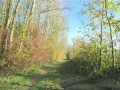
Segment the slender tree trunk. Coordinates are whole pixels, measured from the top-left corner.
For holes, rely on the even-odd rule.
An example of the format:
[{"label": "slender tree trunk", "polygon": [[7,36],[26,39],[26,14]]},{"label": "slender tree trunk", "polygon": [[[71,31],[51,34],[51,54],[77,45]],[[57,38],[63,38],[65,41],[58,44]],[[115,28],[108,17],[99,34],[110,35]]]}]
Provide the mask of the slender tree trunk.
[{"label": "slender tree trunk", "polygon": [[9,27],[12,20],[13,10],[14,4],[14,0],[5,1],[7,2],[7,4],[6,17],[4,27],[4,31],[2,39],[1,50],[2,48],[1,53],[4,53],[5,47],[7,50],[8,37]]},{"label": "slender tree trunk", "polygon": [[14,31],[16,20],[18,14],[21,1],[22,0],[18,0],[18,2],[15,9],[14,16],[12,24],[12,26],[10,38],[10,43],[14,42],[13,41],[13,37]]},{"label": "slender tree trunk", "polygon": [[115,59],[114,50],[114,46],[112,45],[114,45],[113,41],[112,30],[111,24],[108,16],[107,9],[107,0],[105,0],[105,5],[106,15],[108,22],[110,30],[110,36],[111,44],[112,54],[113,66],[113,73],[115,73]]},{"label": "slender tree trunk", "polygon": [[[30,23],[30,19],[31,20],[34,13],[35,5],[36,0],[33,0],[32,3],[30,11],[30,14],[28,15],[28,11],[26,11],[26,14],[30,17],[26,20],[27,16],[24,15],[26,18],[24,18],[25,26],[23,28],[24,32],[23,30],[22,40],[20,44],[19,54],[21,52],[24,41],[25,32],[24,28],[25,30],[27,24],[28,25]],[[29,36],[30,34],[29,30],[27,34]],[[27,38],[29,39],[31,37]],[[29,1],[29,3],[30,3],[30,2]],[[28,6],[29,6],[29,5],[28,4]]]},{"label": "slender tree trunk", "polygon": [[12,20],[13,13],[14,1],[15,0],[10,0],[9,5],[10,3],[9,12],[7,24],[6,31],[7,29],[6,34],[6,46],[7,48],[8,38],[9,27]]},{"label": "slender tree trunk", "polygon": [[[32,19],[33,14],[34,16],[35,4],[35,0],[33,0],[30,12],[29,20],[30,19]],[[28,35],[28,48],[30,45],[30,43],[29,43],[31,35],[31,31],[29,29],[28,33],[27,37]],[[30,20],[28,22],[28,26],[30,24]]]},{"label": "slender tree trunk", "polygon": [[101,25],[101,29],[100,42],[100,57],[98,67],[99,69],[101,67],[102,55],[102,45],[103,35],[102,37],[103,33],[103,12],[102,14]]}]

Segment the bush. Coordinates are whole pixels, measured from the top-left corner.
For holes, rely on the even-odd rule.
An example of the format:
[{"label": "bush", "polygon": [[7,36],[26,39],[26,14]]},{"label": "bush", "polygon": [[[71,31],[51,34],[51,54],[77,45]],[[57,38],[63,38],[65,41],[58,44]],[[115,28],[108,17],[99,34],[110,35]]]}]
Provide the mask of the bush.
[{"label": "bush", "polygon": [[96,68],[93,63],[95,63],[90,61],[91,60],[84,60],[83,58],[75,57],[76,58],[72,59],[72,63],[73,63],[75,67],[74,67],[76,72],[82,74],[83,76],[87,76],[91,74],[95,71]]}]

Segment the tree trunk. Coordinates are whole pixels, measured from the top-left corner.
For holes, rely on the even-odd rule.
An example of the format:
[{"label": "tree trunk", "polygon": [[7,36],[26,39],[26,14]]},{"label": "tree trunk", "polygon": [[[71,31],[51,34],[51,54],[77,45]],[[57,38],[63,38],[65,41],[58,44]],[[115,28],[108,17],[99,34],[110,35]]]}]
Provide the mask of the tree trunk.
[{"label": "tree trunk", "polygon": [[21,1],[22,0],[18,0],[18,2],[15,9],[14,16],[12,24],[12,26],[10,38],[10,43],[14,42],[13,41],[13,37],[14,31],[16,20],[18,14]]},{"label": "tree trunk", "polygon": [[102,45],[103,35],[102,37],[103,33],[103,12],[102,14],[101,25],[101,29],[100,42],[100,55],[98,67],[99,69],[101,67],[102,55]]},{"label": "tree trunk", "polygon": [[113,73],[115,73],[115,59],[114,50],[114,46],[112,45],[114,45],[112,33],[112,29],[110,21],[108,16],[107,9],[107,0],[105,0],[105,4],[106,14],[106,18],[107,18],[110,30],[110,36],[111,44],[112,54],[113,66]]},{"label": "tree trunk", "polygon": [[4,27],[4,31],[2,39],[1,50],[2,48],[1,53],[4,53],[5,47],[7,50],[8,37],[9,27],[12,20],[13,10],[14,4],[14,0],[5,1],[7,2],[7,4],[6,17]]},{"label": "tree trunk", "polygon": [[[25,26],[29,24],[33,14],[34,14],[35,4],[36,0],[33,0],[32,3],[30,11],[30,14],[28,15],[29,17],[27,21],[25,17],[24,19],[25,25],[23,28],[24,32],[23,30],[22,40],[20,44],[19,54],[21,52],[24,41],[25,31],[24,29],[27,27]],[[27,34],[29,37],[30,33],[30,31],[29,30]],[[26,16],[28,13],[28,11],[26,11]],[[27,38],[29,39],[30,37]],[[30,2],[29,1],[29,3],[30,3]]]}]

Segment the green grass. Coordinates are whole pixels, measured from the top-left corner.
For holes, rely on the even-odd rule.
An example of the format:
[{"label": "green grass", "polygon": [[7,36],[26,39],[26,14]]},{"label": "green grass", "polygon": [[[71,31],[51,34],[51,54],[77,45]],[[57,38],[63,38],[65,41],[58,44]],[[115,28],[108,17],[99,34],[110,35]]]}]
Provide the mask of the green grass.
[{"label": "green grass", "polygon": [[65,61],[60,62],[56,61],[54,63],[50,64],[49,63],[44,66],[40,67],[39,66],[27,73],[20,75],[18,75],[14,76],[16,75],[5,77],[0,77],[0,90],[3,89],[3,90],[6,89],[24,89],[28,90],[29,89],[34,90],[38,90],[40,89],[45,90],[43,89],[47,90],[46,89],[50,90],[57,89],[62,89],[61,84],[62,83],[61,74],[60,74],[58,69],[59,69],[60,64],[64,62]]},{"label": "green grass", "polygon": [[[53,68],[51,67],[55,68],[53,69],[49,72],[47,74],[42,80],[37,83],[36,84],[34,87],[33,86],[31,90],[55,90],[53,89],[57,90],[56,89],[58,90],[63,88],[61,86],[62,82],[61,73],[59,71],[60,63],[64,63],[63,62],[59,62],[59,65],[58,62],[55,62],[51,65],[47,65],[46,69],[49,68]],[[57,66],[57,67],[54,66],[58,65]]]},{"label": "green grass", "polygon": [[97,79],[96,79],[92,77],[88,77],[84,76],[79,73],[78,73],[73,69],[75,69],[71,62],[72,61],[65,60],[61,60],[63,61],[57,61],[51,64],[46,64],[45,66],[41,67],[37,67],[33,70],[28,73],[21,75],[12,76],[6,77],[0,77],[0,90],[16,89],[29,90],[64,90],[62,89],[67,90],[120,90],[120,81],[118,77],[118,80],[108,77],[104,77]]},{"label": "green grass", "polygon": [[82,73],[77,72],[73,69],[75,69],[75,66],[70,62],[72,61],[68,61],[64,63],[63,63],[60,69],[60,71],[62,74],[62,75],[64,74],[63,80],[64,80],[62,83],[62,87],[66,90],[120,90],[120,85],[119,81],[120,83],[119,77],[116,79],[113,78],[115,77],[108,77],[104,76],[104,77],[98,79],[94,79],[94,77],[90,76],[92,77],[88,77],[85,75],[80,74]]},{"label": "green grass", "polygon": [[39,68],[41,67],[36,67],[35,69],[30,71],[30,72],[20,75],[14,75],[8,76],[4,77],[6,76],[1,76],[0,79],[0,90],[15,89],[20,89],[18,88],[26,89],[32,86],[30,85],[32,84],[30,84],[33,78],[37,75],[39,75],[37,74],[45,71],[45,68],[43,67]]},{"label": "green grass", "polygon": [[56,79],[52,78],[47,78],[45,79],[44,79],[37,83],[32,89],[33,90],[47,90],[45,89],[49,90],[58,89],[62,89],[61,85],[60,87],[61,81],[61,79],[59,78]]},{"label": "green grass", "polygon": [[29,84],[29,79],[27,79],[22,76],[10,76],[8,77],[1,77],[0,80],[0,90],[3,88],[6,89],[13,88],[17,88],[15,87],[20,88],[18,87],[24,85]]}]

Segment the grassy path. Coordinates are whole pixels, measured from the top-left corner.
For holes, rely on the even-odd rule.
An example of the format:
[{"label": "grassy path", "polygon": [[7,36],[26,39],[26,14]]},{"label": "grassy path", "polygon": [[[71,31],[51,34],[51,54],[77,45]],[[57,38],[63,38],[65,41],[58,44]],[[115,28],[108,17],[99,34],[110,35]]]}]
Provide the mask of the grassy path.
[{"label": "grassy path", "polygon": [[36,69],[32,71],[25,75],[10,76],[6,78],[7,77],[1,77],[0,80],[0,90],[120,90],[116,88],[120,88],[119,81],[117,84],[113,79],[109,79],[105,78],[104,79],[96,80],[89,79],[85,77],[73,72],[73,66],[71,66],[71,62],[67,60],[63,60],[61,61],[57,61],[52,64],[47,64],[46,66],[39,68],[41,67],[36,67]]},{"label": "grassy path", "polygon": [[48,64],[43,67],[36,67],[36,69],[32,71],[27,74],[23,75],[19,75],[6,77],[0,77],[0,90],[9,90],[7,89],[12,90],[51,90],[56,89],[63,90],[62,85],[61,85],[63,81],[62,80],[62,76],[60,70],[60,69],[62,65],[62,64],[66,62],[67,61],[63,60],[61,61],[57,61],[51,64]]}]

